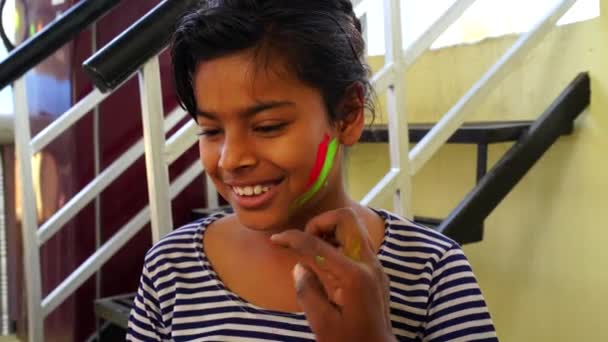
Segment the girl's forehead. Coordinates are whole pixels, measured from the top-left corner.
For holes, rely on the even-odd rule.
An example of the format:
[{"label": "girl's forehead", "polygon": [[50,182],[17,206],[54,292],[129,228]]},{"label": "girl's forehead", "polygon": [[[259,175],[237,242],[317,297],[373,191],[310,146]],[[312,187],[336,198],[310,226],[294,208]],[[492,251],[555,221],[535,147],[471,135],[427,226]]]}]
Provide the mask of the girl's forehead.
[{"label": "girl's forehead", "polygon": [[[283,61],[279,59],[272,59],[260,66],[249,51],[245,51],[201,62],[197,66],[194,77],[194,89],[197,102],[200,106],[210,110],[227,110],[230,105],[240,107],[256,101],[290,101],[297,104],[320,100],[321,96],[318,91],[302,82],[285,68]],[[214,109],[206,107],[219,107]]]},{"label": "girl's forehead", "polygon": [[269,88],[278,88],[288,86],[302,86],[301,82],[292,73],[288,71],[282,58],[267,59],[263,61],[256,58],[249,50],[239,52],[198,63],[195,73],[195,86],[204,87],[212,87],[214,82],[222,79],[222,83],[238,88],[250,88],[252,87],[264,89]]}]

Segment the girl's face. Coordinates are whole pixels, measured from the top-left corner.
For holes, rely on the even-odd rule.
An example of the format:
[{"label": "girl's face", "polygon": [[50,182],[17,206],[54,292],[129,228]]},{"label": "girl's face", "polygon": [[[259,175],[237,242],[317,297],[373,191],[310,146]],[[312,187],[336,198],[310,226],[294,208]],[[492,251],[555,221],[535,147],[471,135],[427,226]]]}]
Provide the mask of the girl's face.
[{"label": "girl's face", "polygon": [[241,223],[251,229],[269,231],[295,227],[285,227],[290,224],[300,223],[313,215],[345,205],[346,196],[343,189],[340,173],[340,152],[336,157],[333,168],[327,179],[327,185],[318,192],[310,202],[294,212],[290,212],[290,208],[307,189],[310,174],[316,164],[318,147],[327,134],[332,138],[340,138],[339,125],[330,124],[321,93],[284,72],[272,72],[281,65],[270,65],[263,69],[255,69],[250,52],[246,51],[200,63],[194,75],[195,96],[198,107],[197,120],[201,134],[199,142],[200,155],[203,165],[220,193],[234,209]]}]

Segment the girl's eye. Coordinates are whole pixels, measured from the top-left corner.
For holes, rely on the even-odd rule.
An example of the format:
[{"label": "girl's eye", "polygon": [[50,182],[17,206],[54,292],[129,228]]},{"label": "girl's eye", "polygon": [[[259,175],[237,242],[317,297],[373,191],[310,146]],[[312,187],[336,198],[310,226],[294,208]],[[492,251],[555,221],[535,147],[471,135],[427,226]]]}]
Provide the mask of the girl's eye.
[{"label": "girl's eye", "polygon": [[287,126],[287,123],[282,123],[278,124],[266,125],[256,126],[255,131],[262,133],[273,133],[278,131]]},{"label": "girl's eye", "polygon": [[212,137],[216,136],[222,132],[218,129],[201,129],[201,130],[197,135],[201,137]]}]

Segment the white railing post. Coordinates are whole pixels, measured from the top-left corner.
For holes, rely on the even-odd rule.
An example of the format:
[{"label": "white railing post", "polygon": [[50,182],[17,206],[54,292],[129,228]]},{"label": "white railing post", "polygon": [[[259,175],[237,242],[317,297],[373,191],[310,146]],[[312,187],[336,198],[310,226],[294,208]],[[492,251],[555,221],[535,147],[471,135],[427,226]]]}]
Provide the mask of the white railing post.
[{"label": "white railing post", "polygon": [[171,203],[169,193],[169,183],[168,166],[164,158],[165,142],[165,134],[163,128],[164,117],[159,60],[157,55],[144,64],[139,73],[143,130],[145,149],[146,169],[150,207],[153,242],[157,242],[173,229],[172,220]]},{"label": "white railing post", "polygon": [[29,111],[27,99],[25,77],[13,82],[13,89],[15,112],[14,130],[15,137],[16,159],[19,169],[18,173],[19,181],[16,187],[17,193],[20,200],[17,204],[21,210],[21,217],[23,248],[23,257],[27,302],[28,342],[41,342],[44,338],[44,319],[41,308],[41,278],[40,253],[37,242],[37,234],[38,224],[32,165],[32,153]]},{"label": "white railing post", "polygon": [[394,82],[387,90],[387,108],[389,120],[388,126],[389,132],[390,163],[392,170],[399,170],[396,182],[396,187],[394,195],[394,210],[399,214],[408,217],[412,217],[411,204],[411,178],[409,170],[409,131],[407,121],[404,90],[405,86],[405,69],[403,53],[403,46],[401,24],[400,0],[384,0],[386,41],[386,64],[393,64],[396,69]]}]

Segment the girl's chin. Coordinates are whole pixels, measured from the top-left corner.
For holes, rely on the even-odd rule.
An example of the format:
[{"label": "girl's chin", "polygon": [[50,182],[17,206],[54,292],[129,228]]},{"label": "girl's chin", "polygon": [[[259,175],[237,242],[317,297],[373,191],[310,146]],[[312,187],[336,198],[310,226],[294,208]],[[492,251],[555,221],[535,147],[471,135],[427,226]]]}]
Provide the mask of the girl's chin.
[{"label": "girl's chin", "polygon": [[240,223],[247,228],[256,231],[270,232],[270,233],[282,231],[288,224],[288,219],[286,215],[285,216],[267,211],[253,212],[245,210],[240,210],[235,207],[235,214]]}]

